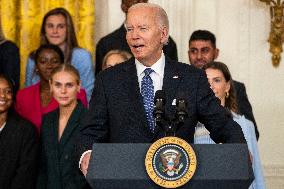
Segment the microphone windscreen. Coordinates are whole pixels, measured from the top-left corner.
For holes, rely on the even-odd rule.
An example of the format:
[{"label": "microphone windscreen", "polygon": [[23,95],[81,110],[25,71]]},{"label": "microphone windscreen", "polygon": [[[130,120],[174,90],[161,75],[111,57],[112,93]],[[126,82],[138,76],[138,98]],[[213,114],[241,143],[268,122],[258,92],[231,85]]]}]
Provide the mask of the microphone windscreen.
[{"label": "microphone windscreen", "polygon": [[154,101],[156,104],[157,99],[162,99],[165,103],[166,98],[164,97],[166,96],[164,91],[162,90],[157,90],[155,94]]}]

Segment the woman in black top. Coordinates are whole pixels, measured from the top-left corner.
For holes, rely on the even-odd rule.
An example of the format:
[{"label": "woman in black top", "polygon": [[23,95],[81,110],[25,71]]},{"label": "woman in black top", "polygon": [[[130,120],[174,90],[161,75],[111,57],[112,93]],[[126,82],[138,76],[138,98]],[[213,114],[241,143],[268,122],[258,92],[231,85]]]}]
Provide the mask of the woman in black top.
[{"label": "woman in black top", "polygon": [[79,73],[71,64],[62,64],[54,69],[51,74],[50,81],[50,88],[54,98],[58,102],[59,106],[57,109],[44,115],[41,131],[41,159],[39,176],[37,186],[38,189],[87,189],[89,187],[85,178],[79,169],[77,160],[75,157],[75,144],[78,139],[78,135],[83,126],[80,123],[87,110],[80,101],[77,100],[77,95],[80,90],[81,84]]},{"label": "woman in black top", "polygon": [[0,73],[0,189],[27,189],[25,188],[33,189],[35,186],[37,172],[38,144],[38,140],[36,130],[34,126],[29,122],[17,115],[13,109],[13,91],[12,82],[7,77]]}]

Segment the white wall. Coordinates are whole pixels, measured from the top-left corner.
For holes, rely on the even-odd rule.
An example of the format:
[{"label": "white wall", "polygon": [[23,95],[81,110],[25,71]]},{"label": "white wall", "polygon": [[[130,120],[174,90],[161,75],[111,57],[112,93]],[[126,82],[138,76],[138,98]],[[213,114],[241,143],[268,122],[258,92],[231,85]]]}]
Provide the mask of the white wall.
[{"label": "white wall", "polygon": [[[188,62],[187,53],[187,46],[189,37],[192,31],[199,29],[206,29],[211,31],[216,34],[217,40],[217,45],[221,51],[218,60],[228,64],[234,78],[245,83],[250,101],[253,107],[255,117],[260,133],[259,147],[266,180],[268,188],[279,188],[284,186],[284,150],[281,146],[284,142],[284,72],[284,53],[282,53],[282,60],[278,68],[274,68],[271,63],[271,55],[269,52],[269,45],[267,41],[270,29],[270,18],[269,9],[266,4],[256,0],[161,0],[150,0],[150,2],[154,2],[161,5],[167,11],[170,22],[170,34],[177,43],[178,49],[179,60],[183,62]],[[96,0],[96,40],[117,28],[121,25],[125,17],[120,8],[120,0]]]}]

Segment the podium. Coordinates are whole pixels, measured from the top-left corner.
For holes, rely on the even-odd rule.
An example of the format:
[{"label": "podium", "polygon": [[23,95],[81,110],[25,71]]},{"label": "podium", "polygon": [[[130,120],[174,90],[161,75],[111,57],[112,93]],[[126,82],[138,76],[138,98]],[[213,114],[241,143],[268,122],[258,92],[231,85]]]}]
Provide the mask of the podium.
[{"label": "podium", "polygon": [[[147,151],[151,144],[135,144],[131,143],[127,144],[111,143],[94,144],[88,171],[86,178],[90,185],[95,189],[151,189],[162,188],[155,184],[148,176],[146,171],[144,162]],[[253,173],[249,159],[247,144],[190,144],[196,153],[197,161],[197,166],[195,174],[189,182],[181,187],[179,188],[202,189],[248,189],[254,178]]]}]

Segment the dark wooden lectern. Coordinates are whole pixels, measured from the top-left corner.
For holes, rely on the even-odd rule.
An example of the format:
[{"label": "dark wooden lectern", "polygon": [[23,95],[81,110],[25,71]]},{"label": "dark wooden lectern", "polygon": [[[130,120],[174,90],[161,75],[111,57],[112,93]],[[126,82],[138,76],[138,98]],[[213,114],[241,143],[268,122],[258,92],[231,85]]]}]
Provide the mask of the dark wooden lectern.
[{"label": "dark wooden lectern", "polygon": [[[94,189],[148,189],[161,188],[151,181],[146,172],[144,162],[146,153],[150,145],[151,144],[113,144],[94,144],[91,159],[87,176],[87,180]],[[180,188],[201,189],[247,189],[250,185],[254,178],[251,166],[249,160],[248,150],[246,144],[205,144],[203,145],[192,145],[197,157],[197,166],[195,174],[189,182]]]}]

